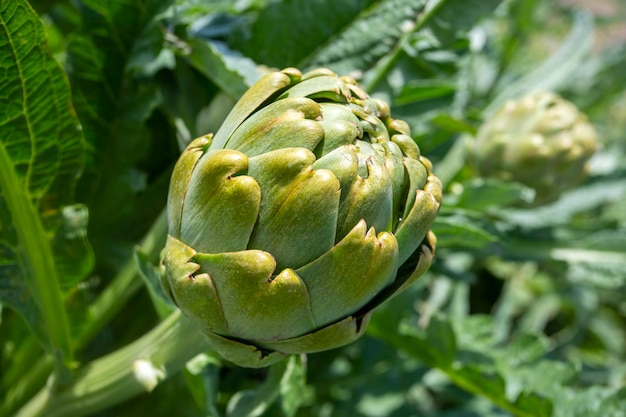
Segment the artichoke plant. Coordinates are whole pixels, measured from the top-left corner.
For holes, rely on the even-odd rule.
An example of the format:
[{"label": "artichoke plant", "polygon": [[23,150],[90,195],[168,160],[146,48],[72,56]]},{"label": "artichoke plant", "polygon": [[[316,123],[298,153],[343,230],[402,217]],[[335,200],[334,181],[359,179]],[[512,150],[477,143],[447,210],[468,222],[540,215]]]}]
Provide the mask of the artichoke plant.
[{"label": "artichoke plant", "polygon": [[168,201],[168,237],[162,258],[162,287],[183,312],[200,324],[214,349],[229,361],[242,366],[257,367],[268,365],[289,354],[320,351],[348,344],[364,333],[372,309],[406,287],[429,268],[437,240],[429,229],[439,209],[442,197],[440,180],[432,174],[432,167],[411,137],[407,122],[391,119],[389,106],[383,101],[368,96],[351,77],[340,77],[325,68],[303,74],[293,67],[265,75],[242,96],[215,135],[207,135],[193,140],[182,153],[172,175]]},{"label": "artichoke plant", "polygon": [[558,198],[562,192],[579,184],[587,175],[586,164],[597,148],[597,134],[585,115],[572,103],[551,92],[534,92],[516,101],[510,99],[486,121],[478,131],[476,143],[476,161],[479,172],[483,176],[516,181],[534,189],[536,194],[533,204],[542,204],[550,202]]}]

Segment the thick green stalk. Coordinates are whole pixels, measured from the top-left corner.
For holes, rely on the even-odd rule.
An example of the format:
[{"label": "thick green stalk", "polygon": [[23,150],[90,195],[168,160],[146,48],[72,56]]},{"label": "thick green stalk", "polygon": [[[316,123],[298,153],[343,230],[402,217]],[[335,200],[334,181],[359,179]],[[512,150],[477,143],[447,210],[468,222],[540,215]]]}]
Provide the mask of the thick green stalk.
[{"label": "thick green stalk", "polygon": [[[137,263],[131,258],[89,308],[90,324],[84,328],[74,341],[74,350],[79,351],[125,306],[127,302],[142,286],[144,282],[140,279]],[[38,389],[43,386],[52,369],[52,362],[48,356],[42,357],[40,350],[33,350],[30,359],[26,358],[16,365],[19,369],[10,368],[8,375],[15,376],[7,393],[5,401],[0,408],[0,415],[9,415]],[[138,247],[152,261],[156,262],[167,235],[167,224],[165,210],[163,210]],[[25,364],[29,367],[19,366]]]},{"label": "thick green stalk", "polygon": [[154,384],[174,374],[183,368],[186,362],[209,347],[204,336],[196,324],[187,319],[177,310],[150,332],[126,347],[94,361],[78,370],[70,383],[59,387],[49,383],[17,413],[15,417],[78,417],[88,415],[110,407],[154,388]]},{"label": "thick green stalk", "polygon": [[38,358],[34,360],[24,373],[23,378],[17,379],[15,383],[11,385],[5,396],[4,402],[0,407],[0,416],[12,416],[17,408],[22,405],[25,401],[33,396],[45,383],[50,376],[53,368],[53,362],[52,357],[48,355],[43,355],[40,350]]},{"label": "thick green stalk", "polygon": [[[118,313],[143,285],[143,281],[140,277],[136,261],[132,257],[120,271],[111,283],[106,287],[93,304],[89,308],[89,315],[92,319],[90,325],[76,338],[74,348],[80,350]],[[157,263],[161,249],[165,246],[167,232],[167,220],[166,211],[163,210],[140,244],[137,249],[146,254],[151,261]]]},{"label": "thick green stalk", "polygon": [[48,338],[42,343],[58,362],[59,367],[69,364],[72,360],[72,350],[68,320],[57,275],[50,241],[42,223],[37,208],[34,204],[31,197],[13,168],[13,163],[4,145],[0,142],[0,192],[9,211],[19,242],[18,254],[23,279],[39,311],[38,319],[43,320],[43,328],[47,330],[46,336],[38,332],[38,336]]}]

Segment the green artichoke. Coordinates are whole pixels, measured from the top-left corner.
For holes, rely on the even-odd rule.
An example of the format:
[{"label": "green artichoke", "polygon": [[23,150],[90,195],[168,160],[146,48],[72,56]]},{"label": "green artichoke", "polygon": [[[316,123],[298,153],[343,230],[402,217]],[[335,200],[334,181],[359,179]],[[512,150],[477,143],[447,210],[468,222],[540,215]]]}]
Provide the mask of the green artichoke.
[{"label": "green artichoke", "polygon": [[348,344],[363,334],[372,309],[410,284],[429,268],[437,241],[430,229],[441,203],[441,184],[410,135],[407,122],[392,119],[387,103],[370,97],[350,77],[339,77],[328,69],[318,69],[304,74],[293,68],[267,74],[241,97],[216,134],[194,139],[183,152],[173,172],[168,199],[168,238],[162,257],[164,290],[186,315],[200,323],[211,344],[225,359],[242,366],[257,367],[268,365],[289,354],[320,351]]},{"label": "green artichoke", "polygon": [[558,198],[562,192],[579,184],[587,175],[586,164],[597,148],[597,138],[595,130],[586,117],[570,102],[553,93],[547,92],[534,92],[517,101],[509,100],[483,124],[477,133],[476,148],[476,161],[479,173],[483,176],[518,182],[534,189],[536,194],[533,204],[545,204]]}]

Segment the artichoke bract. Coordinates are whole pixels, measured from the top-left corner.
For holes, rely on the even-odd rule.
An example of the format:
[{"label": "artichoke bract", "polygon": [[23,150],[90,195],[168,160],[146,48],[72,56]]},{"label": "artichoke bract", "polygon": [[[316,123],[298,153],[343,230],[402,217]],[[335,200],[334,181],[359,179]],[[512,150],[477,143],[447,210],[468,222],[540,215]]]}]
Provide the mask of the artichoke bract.
[{"label": "artichoke bract", "polygon": [[213,348],[227,360],[245,367],[264,367],[290,354],[321,351],[348,344],[364,333],[372,309],[410,284],[430,267],[437,241],[430,229],[441,204],[441,183],[411,137],[407,122],[391,119],[388,104],[368,96],[351,77],[340,77],[325,68],[303,74],[293,67],[265,75],[242,96],[215,135],[207,135],[193,140],[181,154],[172,176],[168,200],[168,238],[162,257],[162,287],[184,314],[199,322]]},{"label": "artichoke bract", "polygon": [[476,145],[477,167],[482,176],[516,181],[534,189],[536,194],[533,204],[537,205],[551,202],[558,198],[562,192],[579,184],[587,175],[586,164],[596,150],[598,141],[596,133],[586,116],[576,108],[574,104],[553,93],[540,91],[528,95],[518,100],[509,100],[482,125],[477,134]]}]

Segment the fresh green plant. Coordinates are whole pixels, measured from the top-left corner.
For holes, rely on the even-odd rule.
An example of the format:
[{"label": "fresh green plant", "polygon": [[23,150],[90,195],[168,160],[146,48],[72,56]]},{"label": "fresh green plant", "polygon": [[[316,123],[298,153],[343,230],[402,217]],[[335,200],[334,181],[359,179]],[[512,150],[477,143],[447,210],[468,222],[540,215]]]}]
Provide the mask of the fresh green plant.
[{"label": "fresh green plant", "polygon": [[598,145],[596,132],[585,116],[571,103],[552,93],[544,92],[533,92],[516,101],[508,101],[482,125],[477,133],[475,148],[477,170],[484,176],[519,182],[534,189],[536,193],[535,204],[543,204],[556,200],[562,192],[579,184],[587,175],[587,163],[595,152]]},{"label": "fresh green plant", "polygon": [[[626,415],[626,199],[624,127],[626,123],[626,49],[617,38],[626,16],[620,0],[603,1],[610,13],[536,0],[246,0],[234,2],[219,0],[14,0],[0,2],[0,416],[280,416],[577,417]],[[362,337],[345,346],[314,353],[294,354],[261,369],[240,368],[216,352],[196,320],[186,318],[162,290],[160,259],[168,237],[167,196],[176,163],[193,140],[216,131],[218,141],[226,118],[245,92],[268,72],[295,67],[306,73],[320,67],[357,81],[381,115],[387,102],[394,119],[406,121],[404,128],[385,128],[408,135],[431,162],[444,196],[436,219],[428,226],[437,237],[436,255],[426,273],[393,298],[377,306]],[[533,91],[549,91],[574,104],[594,127],[599,144],[583,179],[542,202],[546,192],[521,177],[482,177],[472,149],[480,129],[508,100],[518,100]],[[398,269],[398,277],[410,276],[419,260],[411,258]],[[335,99],[332,95],[312,101],[325,108]],[[320,162],[322,152],[314,146],[312,152]]]},{"label": "fresh green plant", "polygon": [[407,287],[430,267],[437,242],[430,229],[442,200],[440,180],[432,174],[431,162],[421,155],[404,120],[392,119],[387,102],[370,98],[352,78],[341,77],[322,67],[303,74],[294,67],[266,74],[242,96],[215,135],[206,135],[190,142],[174,168],[167,205],[169,232],[163,256],[163,288],[181,310],[199,322],[213,346],[224,358],[243,366],[265,366],[292,354],[321,351],[346,345],[364,333],[373,308]]}]

